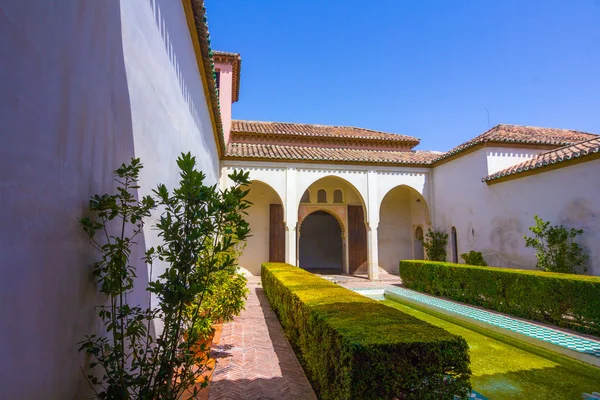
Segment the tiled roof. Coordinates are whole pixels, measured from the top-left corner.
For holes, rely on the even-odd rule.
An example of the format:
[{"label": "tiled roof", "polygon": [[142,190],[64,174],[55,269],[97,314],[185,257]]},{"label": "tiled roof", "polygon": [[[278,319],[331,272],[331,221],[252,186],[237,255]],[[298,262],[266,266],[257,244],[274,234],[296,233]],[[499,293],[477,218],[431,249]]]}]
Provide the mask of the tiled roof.
[{"label": "tiled roof", "polygon": [[232,102],[237,102],[239,98],[240,85],[241,63],[241,58],[240,54],[236,53],[219,51],[213,51],[213,54],[215,61],[219,62],[219,58],[223,58],[230,61],[232,63],[233,69],[232,73],[234,78],[232,84]]},{"label": "tiled roof", "polygon": [[597,135],[588,133],[571,130],[512,125],[506,125],[502,124],[494,127],[482,134],[445,153],[434,161],[439,161],[447,158],[480,144],[489,143],[523,144],[538,145],[546,145],[565,146],[593,138],[597,137]]},{"label": "tiled roof", "polygon": [[239,158],[246,159],[260,159],[310,161],[364,163],[404,164],[421,165],[430,164],[433,159],[439,156],[439,152],[415,151],[395,151],[360,149],[333,148],[295,146],[268,144],[240,143],[230,143],[227,149],[226,158],[231,159]]},{"label": "tiled roof", "polygon": [[490,175],[482,179],[484,183],[505,177],[522,173],[529,171],[546,167],[567,161],[585,157],[600,153],[600,137],[596,137],[588,140],[564,147],[539,154],[534,158]]},{"label": "tiled roof", "polygon": [[411,136],[383,132],[360,128],[344,126],[335,126],[308,124],[273,122],[254,121],[232,120],[231,133],[244,133],[286,135],[329,138],[339,138],[407,142],[416,145],[419,143],[419,139]]},{"label": "tiled roof", "polygon": [[201,64],[200,72],[205,78],[206,83],[205,94],[210,107],[211,117],[216,128],[214,133],[218,143],[220,154],[224,153],[226,148],[224,138],[222,122],[216,82],[216,75],[212,58],[213,53],[210,47],[210,36],[208,30],[206,11],[204,4],[204,0],[184,0],[184,6],[187,16],[187,10],[191,9],[191,13],[193,17],[193,21],[189,23],[191,30],[195,31],[197,39],[199,43]]}]

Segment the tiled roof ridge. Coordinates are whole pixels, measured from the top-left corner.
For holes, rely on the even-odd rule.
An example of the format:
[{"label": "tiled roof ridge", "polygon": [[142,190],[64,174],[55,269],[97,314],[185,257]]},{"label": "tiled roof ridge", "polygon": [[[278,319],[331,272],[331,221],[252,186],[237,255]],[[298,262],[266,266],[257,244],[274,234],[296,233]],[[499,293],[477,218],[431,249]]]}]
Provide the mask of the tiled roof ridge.
[{"label": "tiled roof ridge", "polygon": [[233,159],[248,159],[257,158],[279,160],[297,160],[309,162],[320,161],[355,162],[360,163],[430,165],[432,159],[440,153],[421,150],[412,150],[406,151],[374,149],[339,148],[261,143],[230,142],[227,149],[226,158]]},{"label": "tiled roof ridge", "polygon": [[600,153],[600,136],[579,142],[544,152],[531,159],[494,173],[482,178],[482,182],[488,182],[509,176],[515,175],[529,171],[546,167],[567,161]]},{"label": "tiled roof ridge", "polygon": [[[316,128],[351,130],[356,131],[357,135],[349,137],[367,140],[377,140],[384,141],[389,140],[407,142],[418,144],[421,142],[419,138],[403,134],[394,133],[353,126],[316,124],[292,122],[269,121],[247,120],[241,120],[233,119],[231,131],[233,133],[253,133],[268,134],[264,132],[250,132],[246,129],[241,129],[235,124],[256,124],[266,126],[271,126],[277,129],[277,125],[282,125],[290,127],[297,126],[301,127]],[[387,136],[385,137],[379,137],[361,136],[359,132],[366,132]],[[270,132],[269,134],[289,134],[289,132]],[[302,132],[297,134],[302,137]]]},{"label": "tiled roof ridge", "polygon": [[205,92],[210,109],[211,117],[214,123],[214,134],[219,150],[219,154],[225,154],[226,150],[219,100],[218,91],[216,83],[216,74],[213,59],[213,52],[210,47],[210,37],[204,0],[187,0],[184,4],[186,16],[190,20],[190,30],[195,31],[196,37],[193,41],[197,39],[197,42],[200,48],[199,63],[200,74],[204,75],[206,83]]},{"label": "tiled roof ridge", "polygon": [[[487,143],[508,143],[521,144],[546,145],[567,146],[579,142],[597,137],[597,134],[567,129],[557,128],[550,128],[524,125],[506,124],[498,124],[487,131],[471,139],[441,155],[435,162],[441,161],[475,146]],[[517,138],[503,137],[494,135],[500,135],[504,132],[516,131],[514,130],[526,130],[528,134],[535,133],[541,133],[543,134],[536,138],[532,135],[525,135],[525,137]],[[562,137],[555,137],[552,135],[546,135],[542,133],[547,133],[563,134]],[[576,135],[568,140],[568,135]]]},{"label": "tiled roof ridge", "polygon": [[217,50],[213,50],[213,54],[217,56],[229,56],[241,59],[241,55],[239,53],[229,52]]}]

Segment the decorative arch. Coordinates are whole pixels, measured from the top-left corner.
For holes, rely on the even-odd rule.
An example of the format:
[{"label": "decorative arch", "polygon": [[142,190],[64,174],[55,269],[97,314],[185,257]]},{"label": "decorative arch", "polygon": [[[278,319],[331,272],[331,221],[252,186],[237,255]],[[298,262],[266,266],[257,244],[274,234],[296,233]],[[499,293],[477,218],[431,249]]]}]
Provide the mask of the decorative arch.
[{"label": "decorative arch", "polygon": [[339,189],[335,189],[333,193],[333,203],[337,204],[341,204],[344,203],[344,199],[343,190],[338,188]]},{"label": "decorative arch", "polygon": [[[321,181],[328,179],[332,179],[344,182],[357,196],[364,211],[364,216],[365,224],[368,220],[368,208],[363,195],[357,188],[355,185],[346,179],[340,176],[331,174],[325,176],[319,177],[303,187],[298,188],[300,193],[304,193],[310,187]],[[343,193],[344,201],[348,198],[348,193]],[[301,201],[298,201],[295,207],[299,207]],[[337,186],[336,189],[340,189]]]},{"label": "decorative arch", "polygon": [[347,229],[345,221],[346,219],[345,210],[340,206],[307,206],[302,209],[298,219],[299,237],[301,233],[301,228],[302,224],[307,217],[316,212],[319,211],[325,212],[331,215],[338,221],[343,237],[345,237],[347,233]]},{"label": "decorative arch", "polygon": [[[347,231],[344,219],[329,207],[312,207],[311,210],[304,215],[299,219],[298,242],[298,266],[314,273],[339,273],[347,271]],[[304,230],[308,231],[306,235],[302,234]],[[310,216],[315,216],[315,219],[311,219]],[[328,217],[323,219],[323,214]]]},{"label": "decorative arch", "polygon": [[324,204],[328,203],[327,195],[327,191],[324,189],[322,188],[317,190],[317,203]]}]

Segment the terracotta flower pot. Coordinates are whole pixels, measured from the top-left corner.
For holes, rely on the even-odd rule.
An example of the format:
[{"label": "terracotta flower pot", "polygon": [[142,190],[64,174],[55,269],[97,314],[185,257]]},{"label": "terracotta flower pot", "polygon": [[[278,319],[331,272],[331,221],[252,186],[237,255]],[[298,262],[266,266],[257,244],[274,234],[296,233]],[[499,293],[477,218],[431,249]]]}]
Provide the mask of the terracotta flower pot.
[{"label": "terracotta flower pot", "polygon": [[212,342],[215,345],[220,343],[221,336],[223,327],[223,324],[222,323],[218,323],[213,325],[214,331],[215,329],[214,336]]}]

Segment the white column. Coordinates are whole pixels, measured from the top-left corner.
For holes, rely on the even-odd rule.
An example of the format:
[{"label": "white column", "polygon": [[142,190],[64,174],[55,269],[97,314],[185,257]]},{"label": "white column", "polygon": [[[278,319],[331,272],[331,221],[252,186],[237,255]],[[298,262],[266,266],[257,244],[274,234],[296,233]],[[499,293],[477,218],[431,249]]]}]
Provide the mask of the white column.
[{"label": "white column", "polygon": [[378,244],[377,229],[370,226],[367,229],[367,239],[368,253],[367,258],[368,272],[368,276],[369,280],[375,281],[379,279],[378,258]]},{"label": "white column", "polygon": [[296,168],[292,167],[287,167],[286,172],[285,219],[286,223],[286,246],[285,257],[286,263],[293,265],[297,265],[297,237],[296,232],[298,216],[298,203],[296,185]]},{"label": "white column", "polygon": [[377,231],[379,223],[379,200],[377,182],[377,172],[371,169],[367,174],[367,218],[367,256],[368,278],[371,280],[379,280],[378,259],[378,240]]}]

